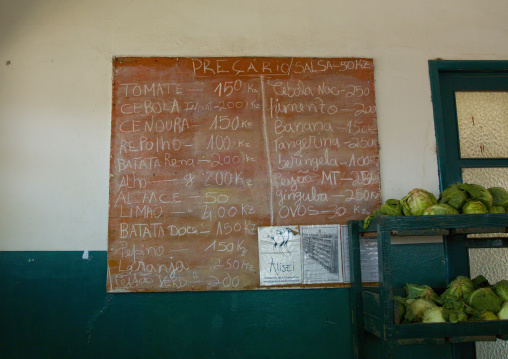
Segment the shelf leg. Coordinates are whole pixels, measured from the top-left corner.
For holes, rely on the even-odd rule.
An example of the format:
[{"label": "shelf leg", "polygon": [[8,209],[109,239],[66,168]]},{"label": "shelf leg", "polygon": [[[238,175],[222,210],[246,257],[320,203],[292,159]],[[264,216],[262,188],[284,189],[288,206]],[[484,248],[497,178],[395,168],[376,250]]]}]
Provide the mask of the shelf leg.
[{"label": "shelf leg", "polygon": [[350,291],[352,330],[352,341],[353,357],[356,359],[362,358],[362,354],[361,352],[364,347],[364,330],[363,311],[362,288],[361,269],[359,233],[359,224],[354,221],[350,221],[348,225],[350,272]]},{"label": "shelf leg", "polygon": [[467,243],[467,235],[456,236],[447,238],[444,242],[445,257],[447,261],[446,265],[447,275],[447,279],[446,277],[448,283],[454,279],[458,276],[465,276],[469,277],[470,275],[469,257]]},{"label": "shelf leg", "polygon": [[394,316],[393,309],[393,284],[392,261],[392,252],[391,235],[389,231],[381,231],[378,223],[378,260],[379,282],[379,296],[381,304],[381,311],[380,315],[382,322],[382,335],[383,339],[384,358],[394,358],[395,352],[395,344],[391,337],[393,333],[393,320]]}]

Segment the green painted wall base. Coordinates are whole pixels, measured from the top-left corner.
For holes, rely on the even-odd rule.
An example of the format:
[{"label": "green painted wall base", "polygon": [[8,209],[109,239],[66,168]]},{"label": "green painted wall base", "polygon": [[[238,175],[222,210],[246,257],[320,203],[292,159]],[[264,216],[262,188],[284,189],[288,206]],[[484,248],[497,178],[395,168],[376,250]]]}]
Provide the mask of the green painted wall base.
[{"label": "green painted wall base", "polygon": [[[90,252],[88,260],[82,260],[82,252],[0,252],[0,359],[45,358],[123,358],[200,358],[240,359],[247,358],[333,358],[348,359],[353,357],[349,289],[311,289],[222,292],[148,293],[112,294],[106,293],[106,266],[107,252]],[[444,267],[442,245],[427,245],[424,250],[425,258],[433,272],[441,273]],[[422,260],[411,255],[401,255],[405,260],[395,272],[406,275],[415,260]],[[419,347],[411,351],[413,359],[424,357],[425,348]],[[430,348],[435,355],[444,348]],[[429,279],[429,271],[424,271],[422,278]],[[395,246],[404,252],[406,246]],[[374,359],[376,344],[372,343]]]},{"label": "green painted wall base", "polygon": [[0,358],[7,358],[159,358],[351,358],[349,289],[283,290],[226,292],[106,294],[106,252],[90,252],[88,260],[82,260],[82,252],[0,252],[1,317]]}]

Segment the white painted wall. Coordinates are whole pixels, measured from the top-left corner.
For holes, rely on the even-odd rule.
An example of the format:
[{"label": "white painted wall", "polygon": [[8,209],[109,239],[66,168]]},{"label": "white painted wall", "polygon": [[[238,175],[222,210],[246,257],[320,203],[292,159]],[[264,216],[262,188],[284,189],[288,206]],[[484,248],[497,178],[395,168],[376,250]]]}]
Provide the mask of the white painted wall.
[{"label": "white painted wall", "polygon": [[403,0],[380,1],[270,0],[193,0],[179,1],[148,0],[118,1],[0,0],[0,250],[107,250],[108,190],[112,56],[286,56],[369,57],[374,59],[375,69],[383,199],[402,197],[414,187],[424,188],[439,193],[433,120],[427,60],[435,58],[489,60],[508,59],[508,1],[442,0],[413,1]]}]

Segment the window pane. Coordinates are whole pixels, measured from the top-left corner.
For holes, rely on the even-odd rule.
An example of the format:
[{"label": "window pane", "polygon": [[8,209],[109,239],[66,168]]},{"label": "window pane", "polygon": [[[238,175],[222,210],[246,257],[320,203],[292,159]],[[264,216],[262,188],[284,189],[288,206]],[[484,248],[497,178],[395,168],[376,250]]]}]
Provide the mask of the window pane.
[{"label": "window pane", "polygon": [[486,188],[495,187],[500,187],[508,189],[508,168],[504,167],[499,168],[464,168],[462,171],[462,178],[464,183],[473,183],[481,185]]},{"label": "window pane", "polygon": [[459,135],[460,153],[462,158],[501,158],[508,157],[508,92],[469,92],[461,91],[455,93]]}]

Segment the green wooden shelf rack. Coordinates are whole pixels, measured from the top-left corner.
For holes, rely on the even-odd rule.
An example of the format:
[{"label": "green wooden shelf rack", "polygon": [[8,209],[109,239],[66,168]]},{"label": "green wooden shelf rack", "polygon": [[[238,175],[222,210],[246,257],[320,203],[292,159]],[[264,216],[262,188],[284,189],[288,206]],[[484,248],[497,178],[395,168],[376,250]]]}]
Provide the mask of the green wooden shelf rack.
[{"label": "green wooden shelf rack", "polygon": [[[350,251],[352,330],[353,350],[355,358],[365,358],[365,337],[372,334],[379,343],[378,356],[384,358],[394,358],[398,346],[421,344],[438,345],[442,344],[449,345],[450,358],[476,358],[474,342],[483,340],[508,339],[508,320],[487,321],[456,323],[438,323],[396,324],[394,317],[394,305],[393,296],[404,294],[403,288],[393,288],[393,263],[399,259],[394,257],[393,240],[400,236],[442,236],[446,273],[443,282],[448,283],[459,275],[469,276],[469,248],[495,248],[508,247],[508,239],[498,234],[508,232],[508,214],[460,214],[456,215],[378,217],[373,220],[367,228],[363,228],[363,221],[350,221],[348,225],[350,244]],[[378,253],[379,282],[377,286],[367,286],[361,280],[360,238],[371,235],[377,237]],[[408,271],[417,271],[419,263],[415,263]],[[478,237],[469,236],[482,233],[489,235]]]}]

